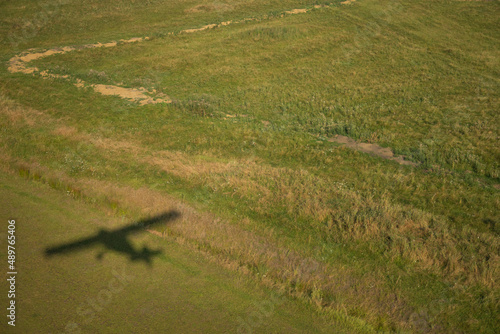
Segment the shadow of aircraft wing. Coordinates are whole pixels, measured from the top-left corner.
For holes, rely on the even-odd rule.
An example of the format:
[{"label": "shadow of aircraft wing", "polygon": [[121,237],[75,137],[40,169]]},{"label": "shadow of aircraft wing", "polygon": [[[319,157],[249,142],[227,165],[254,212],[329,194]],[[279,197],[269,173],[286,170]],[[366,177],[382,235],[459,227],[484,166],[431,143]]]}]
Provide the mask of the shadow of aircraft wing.
[{"label": "shadow of aircraft wing", "polygon": [[160,215],[150,218],[141,220],[119,229],[109,232],[111,233],[124,234],[128,235],[143,231],[144,229],[149,228],[160,223],[166,223],[174,220],[180,217],[180,213],[174,210],[167,212]]},{"label": "shadow of aircraft wing", "polygon": [[81,249],[87,248],[93,245],[94,244],[99,243],[101,242],[99,234],[98,235],[84,239],[69,243],[54,247],[48,248],[46,248],[45,252],[46,256],[49,256],[60,253],[65,253],[75,251],[77,251]]}]

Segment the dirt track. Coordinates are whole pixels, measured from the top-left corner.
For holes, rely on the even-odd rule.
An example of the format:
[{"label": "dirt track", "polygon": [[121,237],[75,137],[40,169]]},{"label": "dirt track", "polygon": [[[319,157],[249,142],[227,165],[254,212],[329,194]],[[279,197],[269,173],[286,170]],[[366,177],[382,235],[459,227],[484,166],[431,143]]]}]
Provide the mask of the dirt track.
[{"label": "dirt track", "polygon": [[[150,37],[135,37],[127,40],[113,41],[106,43],[87,44],[78,46],[68,46],[41,51],[37,50],[28,50],[10,59],[8,69],[12,73],[22,73],[26,74],[39,75],[44,78],[56,78],[70,81],[74,81],[74,85],[78,87],[89,87],[100,94],[117,96],[130,101],[134,101],[142,105],[161,103],[170,103],[173,101],[166,96],[157,94],[155,92],[142,87],[138,88],[129,88],[118,85],[91,84],[79,79],[66,75],[53,74],[46,71],[41,71],[36,67],[29,67],[29,62],[54,55],[92,48],[111,47],[115,47],[121,44],[136,43],[148,41]],[[347,146],[352,149],[380,157],[386,159],[395,161],[403,165],[410,165],[415,166],[416,164],[406,160],[402,157],[395,157],[390,148],[385,148],[375,144],[363,143],[359,143],[348,137],[338,135],[328,140]],[[253,18],[246,18],[238,21],[227,21],[216,24],[211,24],[203,26],[199,28],[186,29],[178,32],[182,34],[200,32],[202,31],[249,21],[256,21],[259,19]],[[306,8],[289,10],[281,14],[281,18],[287,15],[303,14],[315,9],[330,7],[329,5],[316,5],[312,8]],[[340,3],[347,6],[356,0],[349,0]]]},{"label": "dirt track", "polygon": [[[78,46],[68,46],[41,51],[31,49],[27,50],[20,54],[13,57],[9,60],[8,70],[12,73],[22,73],[26,74],[39,75],[44,78],[56,78],[75,82],[76,87],[90,87],[95,91],[104,95],[114,95],[132,101],[134,101],[142,105],[160,103],[172,103],[171,99],[165,96],[156,94],[157,93],[142,87],[138,88],[129,88],[118,85],[113,85],[91,84],[67,75],[59,75],[50,73],[47,71],[41,71],[37,68],[28,65],[31,61],[47,57],[58,54],[62,54],[75,51],[92,48],[107,47],[114,47],[122,44],[148,41],[150,37],[137,37],[126,40],[114,41],[106,43],[87,44]],[[180,33],[194,33],[206,30],[249,21],[257,21],[257,18],[247,18],[237,21],[228,21],[215,24],[211,24],[196,28],[182,30]],[[333,4],[328,5],[316,5],[312,8],[295,9],[284,12],[281,16],[306,13],[314,9],[329,7]],[[353,1],[346,1],[341,4],[351,3]],[[173,32],[168,34],[174,34]]]},{"label": "dirt track", "polygon": [[335,137],[329,139],[328,141],[338,143],[355,150],[366,153],[386,159],[395,161],[402,165],[406,165],[417,166],[417,164],[413,162],[405,160],[403,156],[395,156],[391,149],[386,147],[383,147],[377,144],[365,143],[360,143],[348,137],[340,135],[336,135]]}]

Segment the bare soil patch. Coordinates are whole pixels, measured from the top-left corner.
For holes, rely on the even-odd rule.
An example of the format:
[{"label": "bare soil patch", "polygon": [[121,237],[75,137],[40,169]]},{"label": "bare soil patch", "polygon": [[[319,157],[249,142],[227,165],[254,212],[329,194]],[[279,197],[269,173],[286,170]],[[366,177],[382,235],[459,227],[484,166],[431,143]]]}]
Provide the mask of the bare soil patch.
[{"label": "bare soil patch", "polygon": [[[122,43],[127,43],[140,42],[150,39],[147,37],[136,37],[126,40],[114,41],[106,43],[101,43],[89,44],[78,46],[68,46],[60,48],[55,48],[43,51],[28,50],[19,55],[12,57],[9,62],[8,70],[12,73],[37,74],[44,78],[53,78],[71,80],[72,78],[68,75],[61,75],[50,73],[47,71],[40,71],[37,67],[29,66],[29,62],[39,59],[58,54],[62,54],[83,49],[103,47],[114,47]],[[75,86],[80,87],[90,87],[95,91],[104,95],[115,95],[128,100],[137,102],[142,105],[160,103],[171,103],[172,101],[167,96],[158,94],[154,91],[150,91],[144,88],[128,88],[117,85],[89,84],[79,79],[75,79]],[[152,95],[157,97],[153,99]]]},{"label": "bare soil patch", "polygon": [[148,91],[143,88],[134,89],[136,88],[127,88],[111,85],[96,84],[94,85],[90,85],[95,91],[100,93],[104,95],[116,95],[129,100],[138,102],[142,105],[148,104],[165,103],[171,103],[173,100],[162,98],[153,98],[147,95]]},{"label": "bare soil patch", "polygon": [[[32,49],[27,50],[13,57],[9,60],[8,69],[10,73],[21,73],[35,75],[39,75],[43,78],[50,78],[76,81],[75,86],[80,87],[91,87],[95,91],[104,95],[114,95],[132,101],[137,102],[142,105],[160,103],[172,103],[171,99],[164,95],[157,94],[154,90],[150,91],[143,87],[137,88],[128,88],[117,85],[89,84],[79,79],[75,79],[68,75],[61,75],[50,73],[47,71],[41,71],[36,67],[27,65],[32,61],[54,55],[91,48],[104,47],[114,47],[122,43],[144,42],[150,39],[149,37],[136,37],[125,40],[113,41],[106,43],[99,43],[76,46],[68,46],[41,51]],[[256,18],[246,18],[238,21],[227,21],[216,24],[209,24],[199,28],[185,29],[179,33],[193,33],[225,26],[232,24],[259,20]],[[225,4],[210,4],[206,5],[198,5],[186,10],[187,13],[207,12],[216,10],[218,11],[231,10],[233,6]],[[282,13],[282,17],[286,14],[290,15],[306,13],[313,9],[329,7],[329,5],[316,5],[312,8],[293,9]],[[343,1],[342,4],[348,4],[356,0]]]},{"label": "bare soil patch", "polygon": [[417,166],[417,164],[413,162],[405,160],[403,156],[395,156],[391,149],[386,147],[383,147],[377,144],[364,143],[360,143],[346,136],[338,135],[334,137],[329,139],[328,141],[338,143],[343,145],[349,148],[376,156],[386,159],[395,161],[402,165],[406,165]]},{"label": "bare soil patch", "polygon": [[294,9],[290,11],[286,11],[285,13],[288,14],[296,14],[305,13],[309,10],[305,9]]}]

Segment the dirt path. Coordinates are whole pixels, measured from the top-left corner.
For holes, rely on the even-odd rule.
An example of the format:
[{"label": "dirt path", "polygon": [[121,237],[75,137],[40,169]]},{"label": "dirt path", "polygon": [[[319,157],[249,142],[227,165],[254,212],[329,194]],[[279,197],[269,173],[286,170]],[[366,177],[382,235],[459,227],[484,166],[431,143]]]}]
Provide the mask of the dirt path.
[{"label": "dirt path", "polygon": [[[114,41],[106,43],[99,43],[76,46],[68,46],[41,51],[32,49],[27,50],[20,54],[13,57],[9,60],[8,70],[12,73],[21,73],[34,75],[38,75],[44,78],[56,78],[75,82],[75,86],[80,87],[90,87],[95,91],[104,95],[114,95],[132,101],[136,102],[142,105],[160,103],[172,103],[171,99],[164,95],[160,95],[155,92],[142,87],[138,88],[129,88],[118,85],[107,85],[86,83],[82,80],[74,78],[68,75],[60,75],[51,73],[47,71],[40,71],[37,67],[29,66],[29,62],[54,55],[60,54],[92,48],[109,47],[114,47],[123,44],[148,41],[150,37],[137,37],[126,40]],[[233,24],[260,20],[256,18],[247,18],[237,21],[228,21],[217,24],[210,24],[202,27],[183,30],[179,33],[193,33],[225,26]],[[294,9],[289,11],[285,11],[281,16],[306,13],[314,9],[324,8],[332,6],[333,4],[328,5],[316,5],[312,8]],[[346,4],[353,1],[346,1],[341,4]],[[170,35],[175,34],[171,31]]]},{"label": "dirt path", "polygon": [[395,161],[402,165],[407,165],[416,166],[419,164],[409,161],[405,160],[403,156],[395,156],[391,149],[386,147],[383,147],[377,144],[364,143],[360,143],[348,137],[340,135],[336,135],[335,137],[328,139],[328,141],[338,143],[343,145],[351,149],[366,153],[386,159]]},{"label": "dirt path", "polygon": [[[30,49],[10,59],[8,69],[11,73],[21,73],[34,75],[38,75],[44,78],[56,78],[70,81],[74,81],[74,85],[78,87],[90,87],[95,91],[103,95],[112,95],[136,102],[142,105],[161,103],[172,103],[171,99],[163,94],[158,94],[153,90],[149,90],[143,87],[135,88],[129,88],[118,85],[108,85],[87,83],[83,80],[66,75],[53,74],[47,71],[41,71],[36,67],[28,65],[31,61],[47,57],[58,54],[62,54],[91,48],[114,47],[124,44],[144,42],[150,39],[150,37],[137,37],[126,40],[114,41],[106,43],[87,44],[78,46],[68,46],[41,51]],[[416,166],[417,164],[405,160],[400,156],[396,158],[390,148],[385,148],[375,144],[359,143],[348,137],[337,135],[336,137],[329,139],[329,141],[338,143],[359,151],[377,156],[386,159],[395,161],[403,165],[409,165]],[[234,21],[227,21],[216,24],[211,24],[203,26],[199,28],[186,29],[179,32],[181,34],[194,33],[216,28],[227,26],[231,24],[243,23],[249,21],[257,21],[260,19],[254,18],[245,18],[245,19]],[[311,8],[307,8],[295,9],[283,12],[280,16],[303,14],[315,9],[331,7],[333,4],[328,5],[316,5]],[[343,5],[349,5],[357,0],[348,0],[340,3]],[[173,35],[174,31],[168,34]]]},{"label": "dirt path", "polygon": [[[21,73],[35,75],[39,75],[44,78],[55,78],[74,81],[74,85],[78,87],[89,87],[100,94],[107,95],[114,95],[143,105],[161,103],[170,103],[173,101],[166,96],[147,89],[142,87],[138,88],[129,88],[118,85],[91,84],[79,79],[66,75],[53,74],[46,71],[40,71],[37,67],[29,66],[29,62],[54,55],[60,54],[92,48],[113,47],[123,44],[144,42],[150,39],[149,37],[138,37],[125,40],[123,39],[118,42],[114,41],[106,43],[99,43],[76,46],[69,46],[40,51],[30,49],[10,59],[8,69],[12,73]],[[338,143],[359,151],[377,156],[386,159],[395,161],[403,165],[410,165],[415,166],[418,164],[405,160],[402,156],[395,157],[390,148],[385,148],[376,144],[360,143],[346,136],[338,135],[328,141]],[[227,21],[216,24],[211,24],[196,28],[188,29],[180,31],[181,34],[201,32],[202,31],[249,21],[257,21],[257,18],[246,18],[238,21]],[[315,9],[330,7],[331,5],[316,5],[311,8],[293,9],[282,13],[281,17],[288,15],[303,14]],[[340,3],[346,5],[353,3],[356,0],[349,0]],[[175,34],[171,31],[170,35]]]},{"label": "dirt path", "polygon": [[121,44],[125,44],[137,42],[142,42],[149,39],[147,36],[142,38],[133,38],[126,40],[114,41],[106,43],[101,43],[89,44],[78,46],[68,46],[60,48],[55,48],[44,51],[28,50],[10,59],[8,69],[12,73],[22,73],[26,74],[39,75],[44,78],[56,78],[70,81],[74,81],[74,85],[78,87],[91,87],[95,91],[105,95],[116,95],[122,98],[140,103],[142,105],[160,103],[169,103],[172,101],[167,97],[162,95],[158,96],[154,91],[150,91],[144,88],[128,88],[116,85],[89,84],[80,79],[74,78],[68,75],[60,75],[51,73],[47,71],[40,71],[37,67],[29,66],[29,62],[54,55],[92,48],[113,47]]}]

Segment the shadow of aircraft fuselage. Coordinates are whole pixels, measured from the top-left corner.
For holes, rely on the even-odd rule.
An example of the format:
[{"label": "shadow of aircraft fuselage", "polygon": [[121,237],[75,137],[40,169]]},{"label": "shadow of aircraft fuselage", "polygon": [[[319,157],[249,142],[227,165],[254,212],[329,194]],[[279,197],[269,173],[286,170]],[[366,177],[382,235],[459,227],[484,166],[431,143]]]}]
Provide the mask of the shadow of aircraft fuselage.
[{"label": "shadow of aircraft fuselage", "polygon": [[[161,223],[167,223],[176,219],[181,215],[176,211],[170,211],[154,217],[138,221],[116,230],[109,231],[101,229],[96,235],[53,247],[46,248],[45,255],[49,257],[55,255],[68,253],[78,251],[101,243],[106,249],[127,255],[131,261],[143,261],[150,265],[153,257],[162,253],[162,250],[152,250],[144,246],[141,251],[135,249],[128,239],[129,235],[136,234]],[[100,260],[105,253],[102,252],[96,257]]]}]

